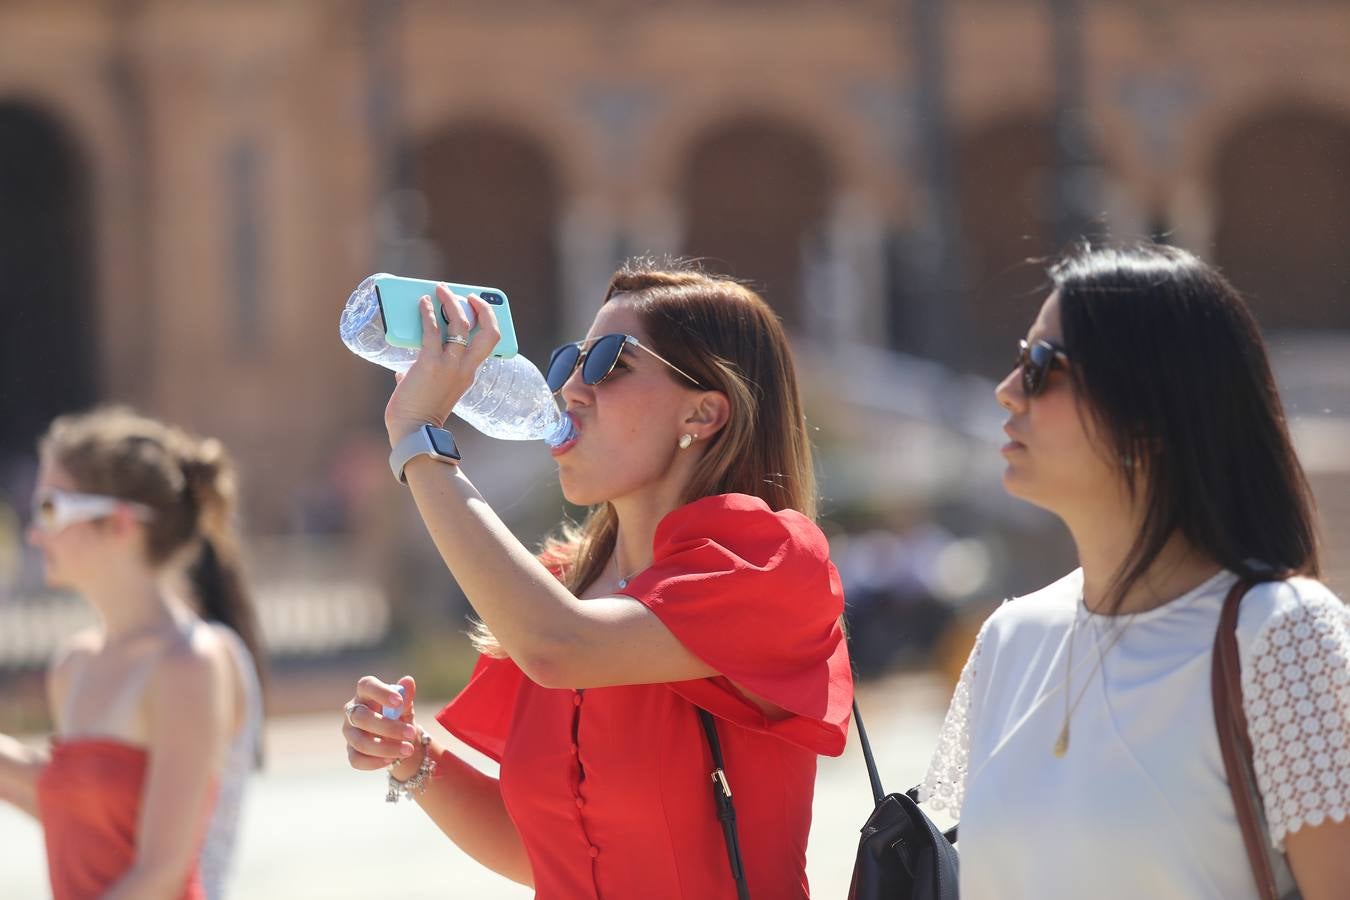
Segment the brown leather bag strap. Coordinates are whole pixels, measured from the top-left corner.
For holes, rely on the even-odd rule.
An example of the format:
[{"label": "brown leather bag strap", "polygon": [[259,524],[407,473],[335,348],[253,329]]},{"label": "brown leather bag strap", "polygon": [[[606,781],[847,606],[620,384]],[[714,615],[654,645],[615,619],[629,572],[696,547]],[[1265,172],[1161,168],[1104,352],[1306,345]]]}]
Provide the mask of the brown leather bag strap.
[{"label": "brown leather bag strap", "polygon": [[1254,582],[1239,580],[1226,597],[1217,628],[1213,653],[1211,685],[1216,727],[1233,802],[1252,872],[1262,900],[1278,900],[1277,887],[1268,849],[1264,816],[1255,776],[1251,745],[1242,700],[1240,664],[1236,634],[1240,602]]}]

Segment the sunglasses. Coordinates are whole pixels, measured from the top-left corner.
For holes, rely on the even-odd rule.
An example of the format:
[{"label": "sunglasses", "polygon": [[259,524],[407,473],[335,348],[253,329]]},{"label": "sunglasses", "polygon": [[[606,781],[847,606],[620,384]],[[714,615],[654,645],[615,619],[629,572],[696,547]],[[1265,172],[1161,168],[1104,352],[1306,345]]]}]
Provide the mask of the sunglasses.
[{"label": "sunglasses", "polygon": [[677,373],[699,389],[704,388],[699,381],[643,344],[634,336],[621,333],[612,333],[591,339],[562,345],[552,352],[547,370],[546,380],[551,392],[558,393],[576,368],[580,364],[583,383],[593,386],[598,385],[612,374],[625,347],[634,347],[647,353]]},{"label": "sunglasses", "polygon": [[127,509],[142,521],[147,521],[153,517],[152,511],[144,505],[109,496],[64,491],[56,489],[47,489],[36,495],[33,504],[33,523],[44,532],[54,534],[74,524],[91,521],[111,516],[121,509]]},{"label": "sunglasses", "polygon": [[1066,368],[1069,362],[1068,356],[1060,349],[1047,341],[1041,340],[1029,344],[1026,340],[1019,340],[1015,368],[1020,369],[1023,390],[1026,397],[1034,397],[1043,391],[1048,381],[1050,372],[1057,368]]}]

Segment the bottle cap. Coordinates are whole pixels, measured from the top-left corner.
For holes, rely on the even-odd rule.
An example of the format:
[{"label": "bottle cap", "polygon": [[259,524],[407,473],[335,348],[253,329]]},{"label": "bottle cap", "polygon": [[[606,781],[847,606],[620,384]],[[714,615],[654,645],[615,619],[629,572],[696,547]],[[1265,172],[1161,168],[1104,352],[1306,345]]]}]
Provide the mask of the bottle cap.
[{"label": "bottle cap", "polygon": [[[382,706],[381,713],[386,719],[399,719],[403,712],[403,707],[398,707]],[[400,694],[406,698],[406,692],[403,686],[400,685],[396,688]]]}]

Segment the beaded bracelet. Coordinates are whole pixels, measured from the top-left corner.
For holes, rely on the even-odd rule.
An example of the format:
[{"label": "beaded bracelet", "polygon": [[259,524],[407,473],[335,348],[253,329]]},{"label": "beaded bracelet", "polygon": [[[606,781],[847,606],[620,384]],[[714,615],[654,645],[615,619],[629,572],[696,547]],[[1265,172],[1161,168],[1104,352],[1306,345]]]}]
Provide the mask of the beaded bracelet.
[{"label": "beaded bracelet", "polygon": [[386,802],[397,803],[401,795],[411,800],[425,791],[437,765],[429,751],[430,735],[418,726],[419,740],[424,755],[417,771],[405,781],[400,781],[393,775],[391,763],[388,779]]}]

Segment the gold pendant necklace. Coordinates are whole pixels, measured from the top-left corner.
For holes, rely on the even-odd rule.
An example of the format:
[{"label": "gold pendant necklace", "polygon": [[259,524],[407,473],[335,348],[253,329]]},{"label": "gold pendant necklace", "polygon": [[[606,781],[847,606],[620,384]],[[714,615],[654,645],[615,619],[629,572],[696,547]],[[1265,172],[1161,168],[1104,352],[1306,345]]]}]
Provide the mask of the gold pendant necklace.
[{"label": "gold pendant necklace", "polygon": [[1079,603],[1075,608],[1074,617],[1070,632],[1066,663],[1064,692],[1065,698],[1065,710],[1062,726],[1053,747],[1053,754],[1057,759],[1066,756],[1069,747],[1071,718],[1082,700],[1096,673],[1103,667],[1105,657],[1115,645],[1138,613],[1133,613],[1116,631],[1108,645],[1103,651],[1094,629],[1094,643],[1098,648],[1098,660],[1084,682],[1076,697],[1070,700],[1073,663],[1073,652],[1080,611],[1078,607],[1083,605],[1083,599],[1080,595]]}]

